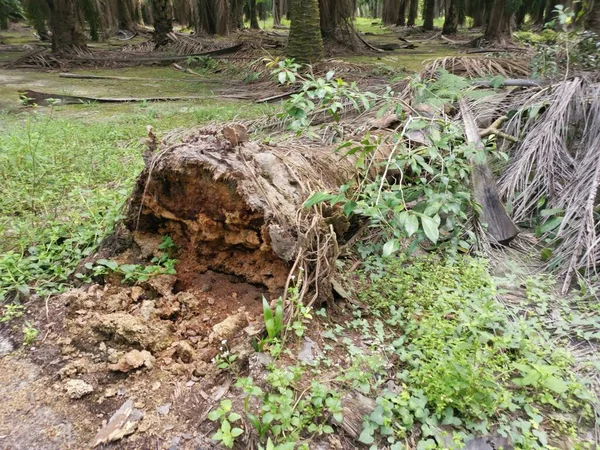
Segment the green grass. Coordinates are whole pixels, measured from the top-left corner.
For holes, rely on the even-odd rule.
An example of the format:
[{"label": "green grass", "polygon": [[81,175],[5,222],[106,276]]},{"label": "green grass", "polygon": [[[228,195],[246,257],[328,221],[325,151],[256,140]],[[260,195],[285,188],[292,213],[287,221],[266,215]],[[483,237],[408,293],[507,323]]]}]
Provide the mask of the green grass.
[{"label": "green grass", "polygon": [[226,121],[238,116],[253,117],[265,112],[265,107],[221,100],[137,105],[88,105],[47,108],[16,114],[0,113],[0,234],[3,238],[0,242],[0,300],[9,294],[19,291],[26,294],[34,287],[41,295],[62,288],[79,260],[92,251],[120,217],[121,207],[143,165],[141,154],[147,125],[153,125],[158,133],[179,127],[188,127],[212,121]]}]

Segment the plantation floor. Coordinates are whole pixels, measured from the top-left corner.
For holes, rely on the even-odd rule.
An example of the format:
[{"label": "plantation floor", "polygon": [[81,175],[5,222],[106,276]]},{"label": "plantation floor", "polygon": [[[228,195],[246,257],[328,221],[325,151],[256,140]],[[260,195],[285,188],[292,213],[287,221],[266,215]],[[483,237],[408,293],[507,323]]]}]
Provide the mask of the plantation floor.
[{"label": "plantation floor", "polygon": [[[592,448],[591,408],[582,386],[597,387],[599,364],[595,345],[585,346],[598,339],[598,311],[582,310],[554,299],[550,282],[520,274],[517,263],[494,284],[488,279],[484,263],[468,263],[463,274],[441,265],[437,274],[443,285],[407,270],[403,280],[398,267],[341,262],[347,290],[362,298],[339,299],[336,312],[320,309],[304,311],[280,348],[273,342],[257,354],[250,345],[256,329],[260,328],[263,290],[216,273],[198,278],[195,305],[189,306],[180,286],[140,283],[132,287],[114,279],[56,296],[53,292],[71,287],[70,275],[81,259],[88,256],[121,218],[122,208],[143,165],[142,154],[150,125],[160,137],[173,128],[254,118],[275,111],[275,107],[231,97],[256,92],[256,87],[231,75],[207,74],[204,84],[167,66],[137,68],[72,70],[76,73],[144,78],[140,80],[81,80],[60,78],[57,72],[0,69],[0,293],[18,306],[3,306],[0,327],[0,447],[8,449],[81,449],[90,447],[120,449],[197,449],[218,448],[212,438],[220,423],[208,417],[229,399],[234,410],[242,415],[248,386],[233,386],[249,375],[260,389],[281,393],[272,397],[273,423],[284,422],[288,409],[298,412],[300,420],[315,423],[302,440],[311,450],[366,448],[377,438],[384,442],[389,410],[383,408],[390,394],[398,395],[407,414],[406,424],[394,423],[398,437],[415,421],[430,426],[427,448],[448,448],[451,429],[431,418],[435,409],[475,410],[479,407],[505,409],[504,419],[516,421],[523,436],[532,429],[536,439],[548,439],[559,448]],[[504,355],[517,353],[512,347],[483,362],[473,356],[468,386],[460,386],[461,377],[443,349],[446,341],[468,349],[469,339],[462,334],[444,333],[457,317],[469,319],[469,330],[488,339],[485,318],[513,330],[509,317],[527,319],[533,309],[540,317],[519,343],[551,362],[567,387],[565,414],[552,413],[541,426],[539,410],[525,407],[507,387],[500,391],[511,401],[500,406],[488,384],[490,377],[502,377]],[[377,55],[345,58],[349,62],[366,63],[389,78],[418,69],[424,59],[455,53],[446,43],[421,41],[416,48]],[[103,97],[203,96],[196,100],[162,103],[57,105],[53,107],[24,108],[17,93],[24,88],[56,94]],[[112,431],[125,430],[128,420],[133,432],[111,444],[93,441],[109,419],[130,399],[135,411]],[[471,449],[493,449],[505,443],[494,429],[485,429],[485,419],[470,416],[471,424],[482,428],[484,437],[462,436]],[[562,384],[549,389],[541,383],[527,392],[545,396],[542,411],[564,393]],[[235,443],[240,450],[257,444],[248,418],[237,422],[246,431]],[[575,362],[581,372],[570,373],[571,361],[561,350],[570,344],[572,351],[585,349]],[[374,44],[399,42],[395,35],[366,36]],[[419,359],[428,369],[418,372],[398,362]],[[28,43],[30,38],[24,33],[3,40],[8,44]],[[472,297],[483,279],[485,308]],[[552,339],[542,340],[545,321],[552,322]],[[424,312],[416,307],[426,298],[434,306]],[[384,323],[391,306],[397,314],[393,323]],[[330,412],[341,409],[347,419],[341,423]],[[12,60],[23,53],[0,54],[0,61]],[[329,406],[328,414],[320,415],[319,398]],[[494,285],[500,289],[504,303],[494,300]],[[379,33],[378,24],[362,23],[370,32]],[[418,444],[408,436],[403,444],[412,449]],[[193,312],[194,320],[183,317],[185,308]],[[423,389],[431,398],[425,408]],[[139,350],[152,349],[152,358]],[[575,330],[562,335],[555,330]],[[449,414],[450,425],[458,421]],[[363,423],[363,414],[373,419]],[[575,413],[586,413],[585,421]]]}]

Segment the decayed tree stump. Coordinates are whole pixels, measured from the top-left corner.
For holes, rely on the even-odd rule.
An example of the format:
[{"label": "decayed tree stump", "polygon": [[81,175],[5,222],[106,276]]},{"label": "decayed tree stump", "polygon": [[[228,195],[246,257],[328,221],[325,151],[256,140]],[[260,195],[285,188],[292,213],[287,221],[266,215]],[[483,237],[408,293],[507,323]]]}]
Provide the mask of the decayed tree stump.
[{"label": "decayed tree stump", "polygon": [[190,131],[177,142],[174,136],[166,138],[158,149],[146,158],[146,166],[138,179],[128,207],[125,223],[134,236],[169,234],[179,247],[177,273],[183,289],[193,281],[194,275],[209,270],[236,275],[248,282],[260,284],[280,293],[286,283],[291,266],[304,267],[306,280],[317,288],[321,278],[306,273],[325,269],[337,250],[336,233],[343,233],[347,229],[330,208],[318,207],[303,210],[302,205],[311,193],[323,190],[334,192],[355,175],[352,161],[326,147],[309,147],[298,144],[267,145],[249,141],[246,131],[240,124],[221,128],[207,127]]}]

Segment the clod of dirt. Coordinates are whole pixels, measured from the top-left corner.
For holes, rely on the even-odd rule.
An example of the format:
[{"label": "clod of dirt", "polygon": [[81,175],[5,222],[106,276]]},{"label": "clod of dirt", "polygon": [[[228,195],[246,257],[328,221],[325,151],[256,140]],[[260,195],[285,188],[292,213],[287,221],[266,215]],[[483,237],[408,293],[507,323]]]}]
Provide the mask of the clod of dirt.
[{"label": "clod of dirt", "polygon": [[134,242],[138,245],[142,258],[148,258],[155,255],[158,251],[158,248],[161,243],[161,237],[151,233],[136,232],[132,233]]},{"label": "clod of dirt", "polygon": [[129,399],[113,414],[108,423],[103,429],[98,432],[91,445],[93,447],[122,439],[124,437],[133,433],[137,427],[139,422],[144,415],[142,411],[134,408],[134,401]]},{"label": "clod of dirt", "polygon": [[160,323],[144,323],[140,318],[124,313],[114,313],[99,316],[97,322],[93,326],[94,329],[113,338],[116,341],[121,341],[132,345],[136,345],[154,352],[163,350],[170,345],[170,333],[167,325]]},{"label": "clod of dirt", "polygon": [[138,286],[133,286],[131,290],[131,295],[130,293],[131,298],[134,302],[138,302],[144,295],[144,291],[142,287]]},{"label": "clod of dirt", "polygon": [[157,300],[155,305],[156,307],[156,314],[162,319],[174,319],[180,312],[181,304],[171,295],[168,297],[163,297]]},{"label": "clod of dirt", "polygon": [[153,277],[148,280],[147,284],[160,295],[164,297],[168,297],[172,295],[174,286],[178,278],[174,275],[168,275],[158,275]]},{"label": "clod of dirt", "polygon": [[243,312],[239,312],[228,317],[221,322],[213,326],[213,330],[209,337],[209,342],[211,343],[216,341],[231,340],[235,335],[238,332],[248,325],[248,322],[246,316]]},{"label": "clod of dirt", "polygon": [[179,358],[183,363],[189,363],[193,361],[194,357],[194,350],[192,346],[188,342],[184,341],[179,341],[174,344],[175,350],[175,356]]},{"label": "clod of dirt", "polygon": [[80,379],[73,379],[66,382],[65,387],[66,392],[68,396],[72,399],[78,399],[93,392],[94,390],[93,386]]},{"label": "clod of dirt", "polygon": [[151,353],[145,350],[140,351],[138,350],[132,350],[120,358],[116,364],[109,365],[109,370],[114,371],[127,372],[141,367],[145,367],[149,369],[153,368],[155,360]]}]

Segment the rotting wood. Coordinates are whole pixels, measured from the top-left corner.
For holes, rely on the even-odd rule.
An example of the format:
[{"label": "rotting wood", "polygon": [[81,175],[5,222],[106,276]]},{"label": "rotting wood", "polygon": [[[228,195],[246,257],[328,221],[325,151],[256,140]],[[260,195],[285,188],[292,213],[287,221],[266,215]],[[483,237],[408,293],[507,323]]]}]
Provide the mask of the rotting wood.
[{"label": "rotting wood", "polygon": [[369,43],[358,33],[356,33],[356,35],[359,39],[365,45],[372,50],[382,53],[386,52],[385,51],[385,50],[378,48],[374,46]]},{"label": "rotting wood", "polygon": [[[473,163],[473,173],[472,173],[474,197],[475,201],[480,205],[482,211],[479,217],[482,223],[487,223],[487,232],[492,239],[501,244],[507,245],[519,234],[519,230],[507,213],[505,208],[500,199],[495,178],[486,160],[481,163]],[[484,152],[484,147],[475,120],[465,100],[461,99],[459,103],[468,143],[474,146],[478,150]]]},{"label": "rotting wood", "polygon": [[197,274],[209,270],[237,276],[249,283],[266,286],[275,295],[284,294],[291,272],[303,279],[301,297],[310,292],[311,300],[328,301],[333,299],[331,277],[339,251],[337,240],[348,230],[349,223],[341,211],[321,205],[303,209],[303,202],[315,191],[334,191],[354,177],[356,171],[353,160],[325,146],[306,146],[297,141],[288,144],[270,145],[249,141],[243,127],[231,125],[224,127],[206,127],[167,136],[139,177],[128,207],[125,222],[126,227],[131,233],[169,234],[180,250],[177,272],[182,289]]}]

